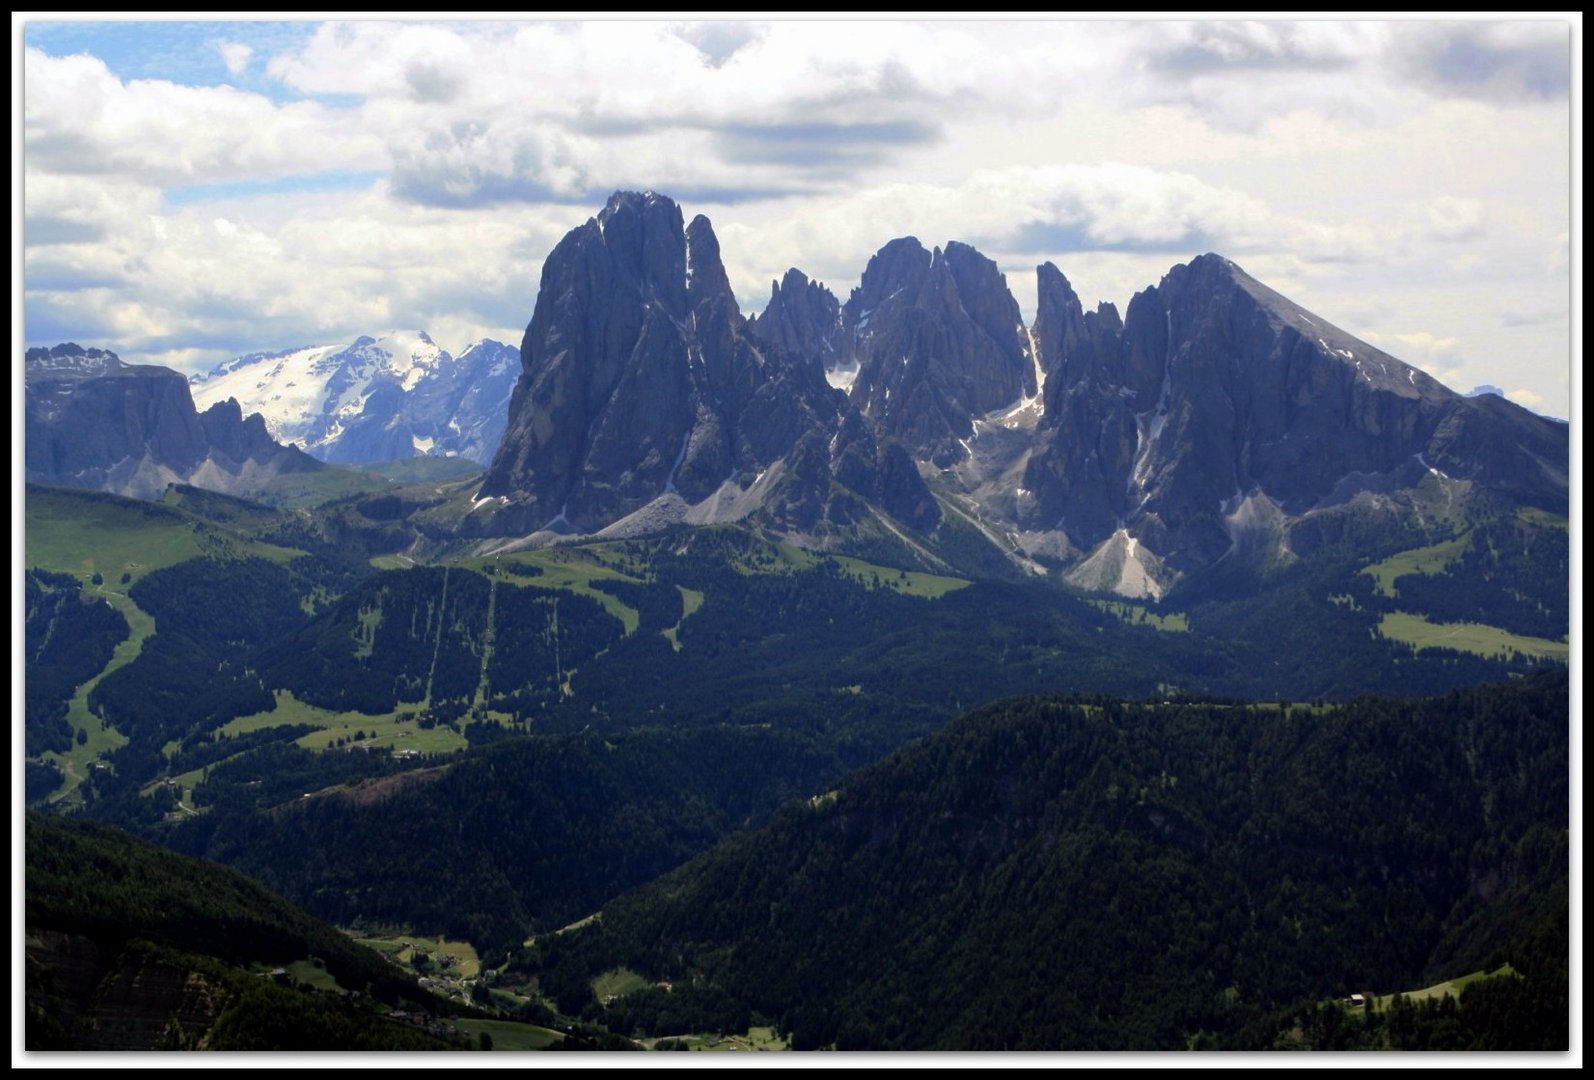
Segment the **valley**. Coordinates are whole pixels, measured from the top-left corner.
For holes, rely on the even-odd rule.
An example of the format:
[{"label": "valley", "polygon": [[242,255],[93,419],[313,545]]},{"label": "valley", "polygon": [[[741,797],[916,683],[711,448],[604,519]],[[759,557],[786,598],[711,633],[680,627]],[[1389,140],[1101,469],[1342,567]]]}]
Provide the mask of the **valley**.
[{"label": "valley", "polygon": [[[1127,306],[1086,311],[1056,266],[1037,268],[1038,314],[1026,327],[999,267],[966,243],[887,242],[845,302],[793,269],[756,318],[741,315],[710,223],[655,193],[620,192],[550,253],[521,352],[485,341],[455,359],[418,331],[239,357],[188,383],[73,345],[30,351],[23,735],[30,836],[82,826],[87,844],[130,845],[158,894],[169,875],[210,874],[317,925],[314,950],[148,955],[128,925],[112,940],[78,907],[35,920],[96,944],[37,936],[40,972],[92,951],[97,975],[128,947],[154,972],[196,971],[222,1010],[171,1013],[182,1046],[293,1043],[274,1019],[253,1044],[219,1018],[259,985],[301,986],[313,1031],[491,1049],[1125,1049],[1508,1045],[1511,1014],[1534,1047],[1564,1043],[1568,675],[1573,649],[1567,428],[1497,399],[1468,398],[1319,320],[1216,254],[1176,267]],[[1401,1027],[1348,1029],[1320,1003],[1364,989],[1454,984],[1454,1005],[1402,1004]],[[403,986],[402,1033],[366,1028],[367,986]],[[79,445],[68,430],[115,414],[149,418]],[[31,983],[38,1016],[63,993],[60,973]],[[325,935],[375,951],[338,960]],[[92,1038],[76,1020],[40,1041]]]},{"label": "valley", "polygon": [[[1342,687],[1405,692],[1529,674],[1536,658],[1409,648],[1371,631],[1401,617],[1413,577],[1445,572],[1479,533],[1464,534],[1444,563],[1409,547],[1374,564],[1361,556],[1228,601],[1196,596],[1181,607],[1080,597],[1033,582],[957,577],[803,549],[729,525],[644,539],[579,543],[431,562],[368,554],[337,523],[369,519],[356,503],[314,519],[344,539],[335,548],[295,510],[191,497],[150,517],[149,504],[42,489],[37,506],[61,517],[83,504],[96,526],[38,551],[80,575],[141,563],[124,600],[154,631],[125,638],[69,703],[69,719],[97,706],[128,720],[100,728],[101,714],[87,711],[98,739],[39,759],[64,763],[54,802],[246,871],[318,917],[346,926],[397,960],[417,935],[464,942],[493,980],[485,1000],[500,1018],[455,1025],[499,1049],[546,1046],[584,1025],[667,1048],[721,1049],[881,1042],[857,1028],[814,1037],[787,1007],[737,988],[682,992],[683,966],[646,950],[598,962],[643,973],[616,991],[594,973],[580,978],[593,1002],[560,989],[579,930],[552,934],[602,907],[605,941],[617,925],[611,899],[708,850],[738,851],[738,829],[782,827],[799,804],[844,814],[856,771],[988,702],[1066,684],[1090,700],[1077,715],[1127,731],[1121,698],[1189,702],[1167,707],[1219,722],[1202,695],[1276,699],[1236,714],[1254,732],[1340,722]],[[177,725],[143,706],[183,672],[161,663],[156,636],[181,628],[192,667],[238,671],[242,681],[202,717]],[[1103,1045],[1153,1045],[1242,1027],[1284,999],[1243,990],[1223,1018],[1198,1009],[1161,1035],[1100,1027]],[[1183,755],[1168,745],[1166,771],[1098,782],[1140,798],[1191,790]],[[277,599],[243,607],[244,624],[216,627],[202,596],[216,586],[243,598],[253,580]],[[994,821],[957,827],[976,851],[1033,826],[1003,810]],[[1189,811],[1155,810],[1153,836],[1189,847]],[[975,758],[954,773],[1025,785],[1011,765]],[[1494,575],[1508,584],[1527,575],[1505,553],[1537,559],[1534,546],[1494,549]],[[177,536],[205,538],[204,557],[178,561],[157,551]],[[975,1029],[937,1020],[946,1038],[981,1046],[996,1013]],[[1116,866],[1140,849],[1119,838],[1094,854]],[[1565,537],[1558,518],[1538,517],[1532,540]],[[1387,977],[1410,980],[1423,968],[1416,954]],[[1321,659],[1325,635],[1345,652],[1339,667]],[[852,886],[810,884],[803,894],[844,896]],[[1105,760],[1099,739],[1078,761]],[[86,576],[72,577],[86,598],[98,595]],[[90,694],[121,672],[116,694]],[[1387,596],[1375,575],[1396,566]],[[916,811],[888,827],[938,816]],[[467,987],[436,984],[465,1002]]]},{"label": "valley", "polygon": [[13,12],[13,773],[13,1067],[174,1067],[919,1066],[929,1051],[960,1067],[1580,1067],[1583,1055],[1583,459],[1582,12],[805,16],[118,12]]}]

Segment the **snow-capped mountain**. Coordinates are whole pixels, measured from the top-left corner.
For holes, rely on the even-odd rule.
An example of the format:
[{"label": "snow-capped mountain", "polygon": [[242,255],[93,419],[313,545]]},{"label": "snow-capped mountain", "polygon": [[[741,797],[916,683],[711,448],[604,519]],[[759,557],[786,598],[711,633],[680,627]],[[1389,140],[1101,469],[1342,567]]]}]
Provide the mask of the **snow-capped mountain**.
[{"label": "snow-capped mountain", "polygon": [[436,345],[425,332],[396,330],[376,338],[361,336],[350,344],[309,346],[279,352],[249,354],[224,362],[208,373],[191,377],[192,394],[199,408],[235,397],[246,412],[259,412],[276,440],[297,443],[316,458],[337,463],[359,463],[424,455],[461,456],[484,463],[491,459],[505,428],[509,398],[520,372],[519,350],[487,338],[470,345],[457,358]]}]

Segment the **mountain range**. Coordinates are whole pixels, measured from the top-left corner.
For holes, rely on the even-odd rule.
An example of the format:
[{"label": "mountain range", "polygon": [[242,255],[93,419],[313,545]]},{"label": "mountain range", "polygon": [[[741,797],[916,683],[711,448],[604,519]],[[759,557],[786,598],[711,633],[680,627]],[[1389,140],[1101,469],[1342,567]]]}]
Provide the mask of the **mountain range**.
[{"label": "mountain range", "polygon": [[547,258],[504,437],[463,532],[535,543],[570,534],[625,535],[675,524],[752,518],[820,542],[873,513],[886,528],[935,542],[949,515],[971,522],[1022,567],[1064,569],[1077,585],[1155,599],[1180,577],[1231,557],[1286,563],[1343,534],[1347,519],[1368,513],[1414,527],[1438,504],[1500,499],[1564,513],[1568,498],[1568,428],[1492,395],[1469,398],[1302,309],[1217,254],[1201,255],[1135,296],[1122,317],[1111,303],[1087,312],[1063,273],[1049,262],[1037,268],[1037,317],[1027,326],[998,266],[964,243],[928,250],[912,236],[891,241],[873,257],[845,304],[795,268],[774,285],[762,316],[743,318],[729,287],[711,226],[656,193],[618,193]]},{"label": "mountain range", "polygon": [[[1569,430],[1490,394],[1466,398],[1298,307],[1217,254],[1176,266],[1126,306],[1086,309],[1060,269],[1039,266],[1035,318],[1026,324],[999,267],[965,243],[887,242],[845,301],[796,268],[776,280],[761,314],[740,312],[711,225],[658,194],[620,192],[550,253],[517,365],[481,346],[455,360],[418,331],[232,360],[198,380],[71,344],[28,353],[23,664],[26,802],[97,820],[250,875],[305,914],[213,872],[159,858],[120,835],[28,822],[30,1045],[374,1045],[381,976],[447,992],[461,1032],[502,1046],[1108,1048],[1566,1047]],[[388,959],[348,955],[305,915],[358,934]],[[1400,991],[1432,998],[1420,1006],[1346,1007]],[[473,410],[497,396],[500,439]],[[470,955],[476,983],[444,974]]]},{"label": "mountain range", "polygon": [[571,232],[550,252],[516,367],[510,347],[482,339],[454,358],[419,330],[236,358],[188,381],[197,414],[168,374],[71,345],[28,353],[28,479],[152,496],[174,480],[239,491],[240,477],[306,465],[271,442],[297,444],[320,461],[351,464],[431,454],[486,463],[485,480],[430,532],[526,547],[581,536],[637,536],[684,524],[745,521],[813,548],[842,546],[863,536],[894,537],[934,570],[971,529],[1016,570],[1060,573],[1079,587],[1156,600],[1184,576],[1228,562],[1250,566],[1283,566],[1343,537],[1370,514],[1387,530],[1418,531],[1470,504],[1528,505],[1563,514],[1568,506],[1568,428],[1492,394],[1465,396],[1292,303],[1220,255],[1200,255],[1134,296],[1123,315],[1110,303],[1087,312],[1067,278],[1050,262],[1036,268],[1036,318],[1027,326],[997,264],[962,242],[927,250],[914,236],[891,240],[872,257],[845,303],[795,267],[774,283],[762,315],[740,313],[710,223],[655,193],[617,192],[599,214]]},{"label": "mountain range", "polygon": [[406,458],[418,455],[457,456],[486,464],[496,450],[505,426],[509,396],[519,372],[517,355],[510,347],[486,338],[473,343],[456,357],[438,347],[424,331],[393,331],[376,338],[362,336],[347,345],[314,346],[240,356],[190,379],[194,400],[202,407],[235,398],[246,412],[260,414],[274,439],[294,443],[319,460],[342,464],[357,464]]}]

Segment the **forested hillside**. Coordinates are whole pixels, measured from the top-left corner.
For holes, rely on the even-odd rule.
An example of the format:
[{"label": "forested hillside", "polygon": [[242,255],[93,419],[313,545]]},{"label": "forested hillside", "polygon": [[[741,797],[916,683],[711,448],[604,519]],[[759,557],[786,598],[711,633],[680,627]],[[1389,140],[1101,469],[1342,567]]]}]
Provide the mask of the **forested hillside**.
[{"label": "forested hillside", "polygon": [[[44,492],[29,582],[30,736],[55,740],[29,762],[28,793],[245,871],[318,917],[378,934],[419,932],[470,941],[512,989],[515,1016],[546,1025],[553,1009],[628,1036],[777,1026],[800,1046],[1152,1046],[1336,1042],[1310,1009],[1359,985],[1395,992],[1512,963],[1522,980],[1472,992],[1554,1034],[1545,1006],[1566,982],[1542,961],[1564,905],[1566,690],[1559,626],[1555,589],[1532,578],[1566,564],[1565,521],[1539,512],[1499,516],[1420,549],[1398,535],[1340,536],[1308,563],[1215,569],[1165,603],[1104,601],[1050,583],[961,576],[780,544],[739,526],[463,558],[428,567],[388,553],[418,491],[354,498],[313,517],[183,488],[167,508]],[[1487,656],[1447,647],[1450,631],[1432,618],[1487,619],[1507,644]],[[1434,1036],[1420,1006],[1366,1040],[1450,1043],[1478,1026]],[[1433,694],[1515,675],[1516,684],[1419,704],[1349,700],[1365,689]],[[617,969],[673,988],[595,995]],[[1386,632],[1397,616],[1432,633],[1415,648]],[[87,649],[62,654],[57,634],[81,623]],[[596,930],[550,935],[608,904]]]},{"label": "forested hillside", "polygon": [[842,762],[813,739],[755,725],[681,731],[641,731],[611,736],[537,736],[510,740],[452,763],[364,777],[348,768],[365,755],[268,748],[216,767],[194,796],[202,811],[159,835],[174,847],[240,868],[318,916],[342,924],[411,926],[470,940],[499,960],[533,931],[545,931],[582,917],[607,900],[672,868],[734,829],[759,823],[782,801],[820,791],[844,773]]},{"label": "forested hillside", "polygon": [[[1517,1048],[1566,1047],[1567,680],[1546,677],[1421,701],[1365,699],[1330,709],[1023,699],[988,708],[844,781],[836,793],[785,808],[767,829],[733,837],[685,867],[605,908],[602,919],[581,931],[545,940],[535,972],[564,1009],[602,1018],[620,1032],[650,1033],[670,998],[645,990],[604,1007],[592,998],[591,977],[618,966],[711,991],[694,1023],[712,1030],[725,1010],[769,1018],[803,1047],[1109,1049],[1216,1045],[1292,1002],[1407,989],[1509,961],[1524,978],[1497,991],[1532,1006],[1536,1020],[1509,1043]],[[1472,1017],[1479,1039],[1501,1039],[1497,1021]]]},{"label": "forested hillside", "polygon": [[[436,1011],[450,1009],[372,952],[304,914],[236,871],[173,854],[105,826],[29,814],[26,825],[27,1043],[29,1049],[458,1049],[464,1045],[384,1018],[394,1006]],[[337,992],[290,989],[287,968],[307,965]]]}]

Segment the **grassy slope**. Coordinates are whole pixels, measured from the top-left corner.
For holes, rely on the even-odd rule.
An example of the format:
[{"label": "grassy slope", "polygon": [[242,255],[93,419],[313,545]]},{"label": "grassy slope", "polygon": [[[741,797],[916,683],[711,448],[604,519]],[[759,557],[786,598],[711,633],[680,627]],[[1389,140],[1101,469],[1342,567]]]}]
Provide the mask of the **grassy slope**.
[{"label": "grassy slope", "polygon": [[682,647],[678,634],[682,623],[703,606],[705,595],[701,591],[677,585],[682,598],[682,614],[680,619],[675,625],[659,632],[670,642],[674,651],[679,652]]},{"label": "grassy slope", "polygon": [[457,1028],[475,1038],[484,1032],[492,1039],[492,1050],[497,1051],[516,1051],[543,1050],[563,1040],[565,1036],[561,1033],[545,1027],[505,1020],[466,1019],[457,1022]]},{"label": "grassy slope", "polygon": [[1173,632],[1189,632],[1188,616],[1182,612],[1173,612],[1162,614],[1152,612],[1144,605],[1118,601],[1100,600],[1092,600],[1093,605],[1127,623],[1138,625],[1148,625],[1159,630]]},{"label": "grassy slope", "polygon": [[1460,557],[1470,543],[1471,535],[1470,531],[1452,539],[1428,546],[1400,552],[1381,561],[1363,568],[1361,572],[1373,578],[1378,594],[1388,598],[1398,598],[1396,582],[1400,577],[1412,574],[1431,575],[1441,573]]},{"label": "grassy slope", "polygon": [[108,583],[118,583],[125,572],[131,585],[148,572],[204,555],[255,557],[287,563],[303,552],[249,539],[245,534],[206,522],[180,509],[97,494],[29,487],[24,500],[26,565],[71,574],[87,582],[98,571]]},{"label": "grassy slope", "polygon": [[515,585],[536,588],[560,589],[587,597],[597,602],[623,623],[627,635],[633,634],[641,622],[638,612],[611,594],[593,587],[592,582],[599,580],[639,582],[642,578],[615,567],[602,557],[603,545],[590,548],[552,548],[465,560],[457,565],[479,572],[487,572],[489,568],[510,572],[519,565],[534,568],[542,572],[534,577],[511,577]]},{"label": "grassy slope", "polygon": [[[155,629],[155,620],[132,601],[127,590],[147,573],[205,555],[224,554],[286,562],[303,553],[295,550],[251,540],[240,533],[205,522],[180,508],[72,490],[28,487],[25,498],[25,565],[73,575],[117,609],[128,621],[132,635],[117,648],[105,669],[79,687],[69,705],[67,720],[76,731],[86,731],[88,740],[63,754],[51,753],[43,756],[58,763],[64,774],[63,786],[50,797],[53,802],[74,802],[77,788],[94,761],[128,741],[113,728],[102,728],[100,719],[87,708],[87,696],[102,678],[135,659]],[[93,585],[94,574],[101,574],[103,584]]]},{"label": "grassy slope", "polygon": [[[360,746],[389,747],[396,751],[412,750],[424,754],[445,754],[464,749],[469,745],[463,735],[444,725],[422,730],[415,719],[416,706],[375,716],[352,711],[342,712],[322,708],[299,700],[289,690],[277,690],[273,693],[278,705],[274,710],[237,718],[217,729],[221,737],[233,737],[259,730],[289,725],[314,724],[319,730],[294,739],[296,745],[312,751],[327,751],[329,740],[345,739],[344,752],[361,752],[352,748]],[[169,778],[184,791],[185,802],[208,768],[232,759],[223,758],[209,766],[193,769]],[[162,780],[145,785],[144,794],[150,794]],[[357,742],[352,737],[359,731],[366,737]]]},{"label": "grassy slope", "polygon": [[338,712],[299,701],[289,690],[276,690],[274,694],[278,703],[275,710],[234,719],[220,729],[225,735],[235,735],[264,728],[290,724],[315,724],[322,730],[297,739],[299,745],[312,750],[325,749],[328,737],[351,739],[356,731],[366,732],[366,742],[429,753],[445,753],[464,748],[466,744],[463,737],[447,727],[420,728],[414,718],[418,706],[408,706],[393,713],[373,716],[357,712]]},{"label": "grassy slope", "polygon": [[833,556],[843,573],[868,588],[888,588],[906,595],[935,599],[970,585],[970,581],[954,577],[895,569],[844,556]]},{"label": "grassy slope", "polygon": [[[1416,648],[1449,648],[1485,657],[1504,657],[1515,651],[1527,656],[1569,662],[1568,643],[1516,634],[1500,628],[1480,623],[1435,623],[1421,615],[1400,611],[1384,615],[1378,629],[1384,637],[1409,644]],[[1453,538],[1433,545],[1400,552],[1359,571],[1373,579],[1379,595],[1396,600],[1399,596],[1397,581],[1406,575],[1432,575],[1441,574],[1462,556],[1472,542],[1472,529]],[[1568,519],[1534,508],[1517,508],[1516,518],[1537,527],[1569,529]]]},{"label": "grassy slope", "polygon": [[[133,602],[127,591],[146,573],[213,553],[286,562],[304,553],[255,540],[182,511],[182,497],[171,497],[172,506],[51,487],[29,487],[24,498],[24,541],[27,566],[73,575],[125,617],[133,634],[117,647],[105,669],[80,686],[67,707],[67,722],[76,731],[86,731],[89,739],[64,753],[45,753],[60,766],[65,779],[50,801],[75,801],[78,786],[95,760],[129,741],[117,730],[100,726],[100,718],[88,711],[88,695],[102,678],[136,659],[146,639],[155,633],[155,619]],[[102,580],[99,586],[92,583],[97,572]]]},{"label": "grassy slope", "polygon": [[[1461,990],[1468,985],[1483,979],[1516,974],[1509,962],[1492,971],[1478,971],[1414,991],[1403,992],[1405,997],[1414,1002],[1428,999],[1439,998],[1447,994],[1459,998]],[[1389,1008],[1395,994],[1377,996],[1374,1000],[1378,1009],[1382,1011]]]},{"label": "grassy slope", "polygon": [[358,937],[356,942],[371,948],[402,966],[410,965],[417,954],[437,960],[446,955],[454,956],[454,961],[447,967],[447,974],[462,978],[476,978],[481,972],[480,960],[476,949],[468,942],[408,933],[379,937]]},{"label": "grassy slope", "polygon": [[1569,643],[1514,634],[1496,627],[1475,623],[1434,623],[1423,617],[1405,612],[1392,612],[1384,615],[1378,629],[1384,637],[1409,644],[1418,649],[1433,648],[1453,649],[1485,657],[1504,657],[1515,651],[1527,656],[1543,658],[1565,663],[1569,660]]}]

